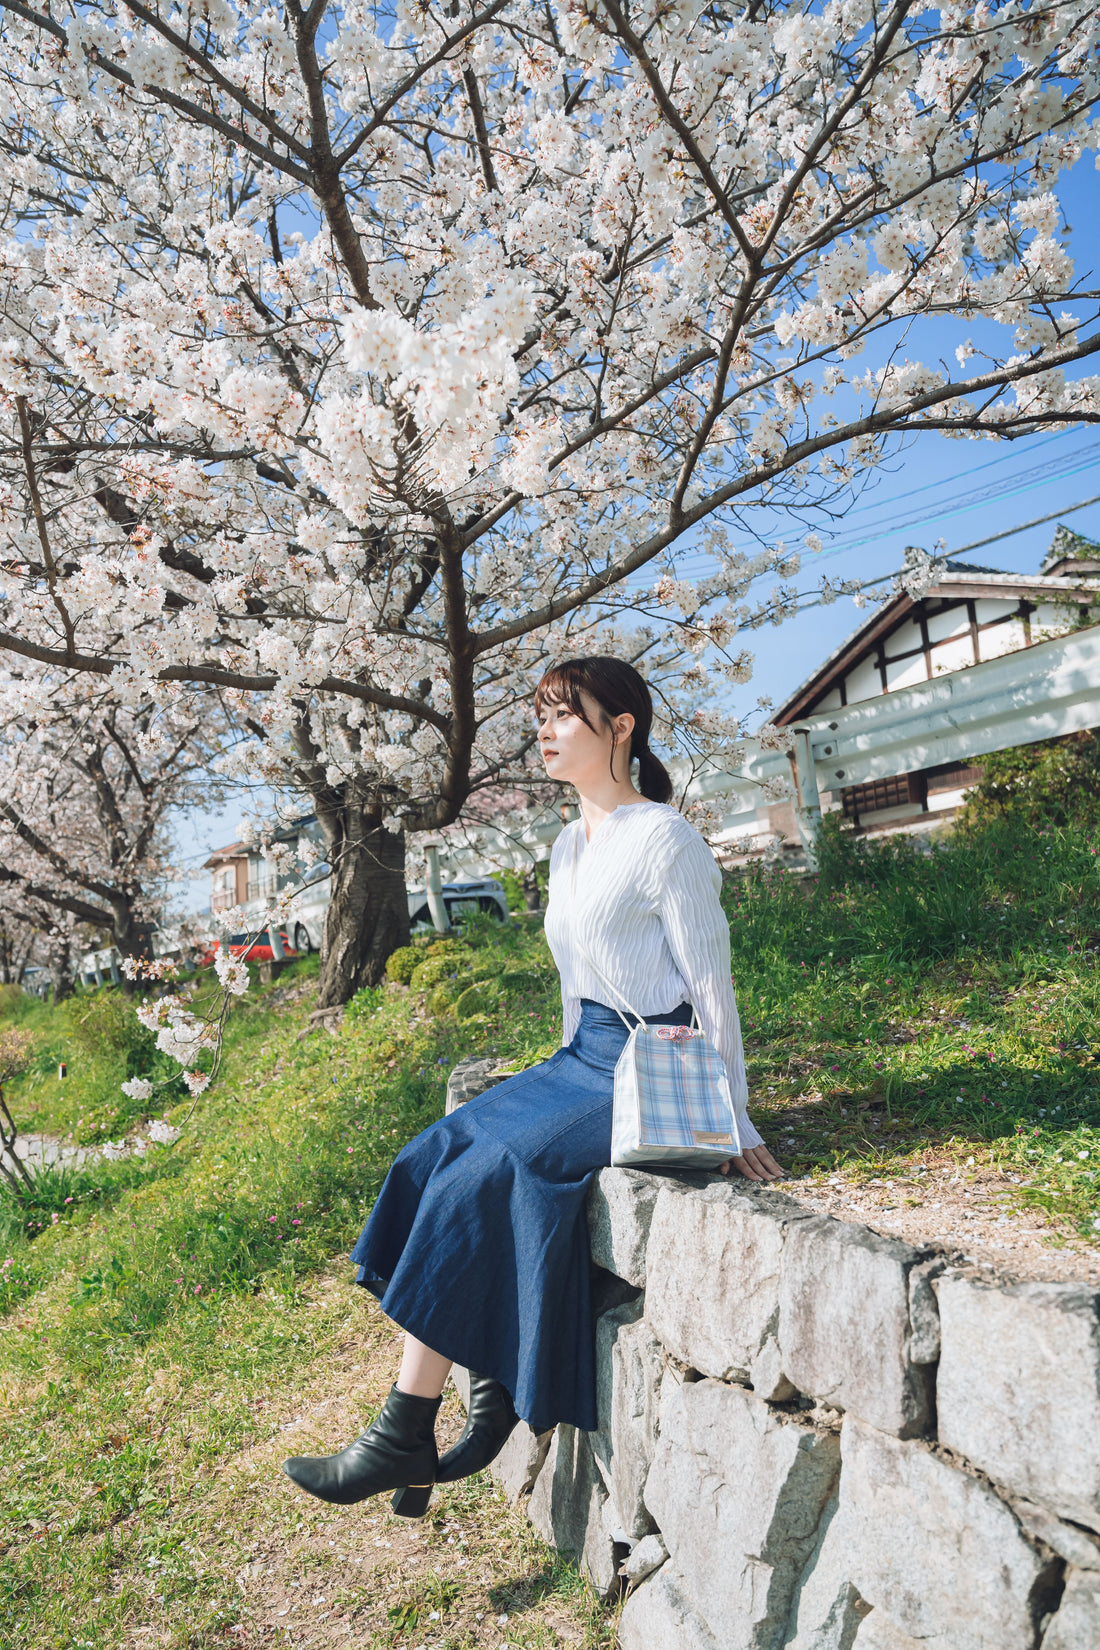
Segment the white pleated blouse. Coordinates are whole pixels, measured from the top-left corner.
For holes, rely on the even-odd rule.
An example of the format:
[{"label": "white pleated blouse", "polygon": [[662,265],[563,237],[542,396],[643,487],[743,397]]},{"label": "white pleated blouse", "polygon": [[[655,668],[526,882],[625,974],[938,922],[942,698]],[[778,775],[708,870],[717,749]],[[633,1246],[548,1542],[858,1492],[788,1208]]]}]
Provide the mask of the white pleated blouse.
[{"label": "white pleated blouse", "polygon": [[[625,1003],[642,1015],[667,1013],[686,1001],[693,1004],[704,1032],[725,1063],[744,1147],[763,1143],[746,1114],[748,1094],[740,1025],[731,978],[729,927],[720,903],[721,873],[705,840],[674,807],[649,801],[618,806],[585,840],[583,819],[574,820],[557,838],[552,849],[545,933],[561,978],[564,1045],[570,1042],[578,1025],[582,997],[621,1010]],[[622,998],[614,1000],[609,984]]]}]

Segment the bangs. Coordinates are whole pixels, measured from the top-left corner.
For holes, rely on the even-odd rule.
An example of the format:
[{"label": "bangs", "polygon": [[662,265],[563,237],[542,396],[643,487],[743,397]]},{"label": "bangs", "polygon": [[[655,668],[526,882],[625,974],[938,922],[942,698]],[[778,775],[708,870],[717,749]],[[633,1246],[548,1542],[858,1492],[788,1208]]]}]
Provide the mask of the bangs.
[{"label": "bangs", "polygon": [[582,690],[592,693],[588,680],[589,673],[584,660],[566,660],[546,671],[536,687],[534,701],[536,713],[540,715],[547,704],[561,705],[580,718],[588,725],[592,725],[585,711],[581,697]]}]

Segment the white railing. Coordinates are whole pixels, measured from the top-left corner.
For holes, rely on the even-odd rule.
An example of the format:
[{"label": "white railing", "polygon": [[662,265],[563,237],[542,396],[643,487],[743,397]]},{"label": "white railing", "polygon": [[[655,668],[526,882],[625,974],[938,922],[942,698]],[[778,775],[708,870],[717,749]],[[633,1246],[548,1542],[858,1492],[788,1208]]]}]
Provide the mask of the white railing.
[{"label": "white railing", "polygon": [[[762,782],[786,776],[794,780],[796,815],[810,863],[821,815],[819,793],[951,762],[968,761],[991,752],[1100,726],[1100,625],[1076,631],[922,683],[801,720],[792,731],[792,752],[762,749],[751,740],[745,760],[736,771],[724,771],[717,761],[688,785],[689,798],[722,799],[721,836],[751,835],[752,822],[763,797]],[[514,838],[482,828],[485,850],[445,846],[446,875],[487,875],[495,865],[520,869],[541,858],[562,827],[556,810],[549,810]]]}]

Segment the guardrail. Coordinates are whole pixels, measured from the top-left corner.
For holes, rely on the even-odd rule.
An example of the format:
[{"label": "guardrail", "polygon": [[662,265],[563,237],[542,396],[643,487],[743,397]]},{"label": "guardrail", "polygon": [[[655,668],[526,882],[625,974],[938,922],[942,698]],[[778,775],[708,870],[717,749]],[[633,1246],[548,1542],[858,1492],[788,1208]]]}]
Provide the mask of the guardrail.
[{"label": "guardrail", "polygon": [[[792,778],[799,829],[811,865],[821,816],[820,792],[934,766],[1100,726],[1100,627],[1089,627],[920,683],[804,719],[791,732],[791,752],[761,748],[750,739],[748,753],[738,770],[723,770],[716,761],[688,785],[689,798],[727,800],[719,828],[726,833],[749,823],[762,799],[762,783],[780,777]],[[465,874],[485,875],[494,865],[520,869],[541,858],[562,827],[556,813],[551,811],[520,833],[511,836],[483,828],[484,849],[446,847],[449,865]]]}]

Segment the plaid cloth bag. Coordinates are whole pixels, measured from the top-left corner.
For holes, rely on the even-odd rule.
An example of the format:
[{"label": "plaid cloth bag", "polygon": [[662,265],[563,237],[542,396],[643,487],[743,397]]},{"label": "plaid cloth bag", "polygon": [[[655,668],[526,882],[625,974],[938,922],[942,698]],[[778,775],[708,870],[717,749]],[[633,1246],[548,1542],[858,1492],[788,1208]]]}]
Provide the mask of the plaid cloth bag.
[{"label": "plaid cloth bag", "polygon": [[728,1075],[723,1061],[700,1028],[694,1007],[691,1026],[648,1024],[578,946],[581,959],[638,1022],[633,1026],[617,1004],[612,1004],[630,1033],[614,1072],[611,1160],[612,1166],[675,1165],[713,1169],[742,1151]]},{"label": "plaid cloth bag", "polygon": [[614,1082],[611,1161],[615,1167],[662,1164],[714,1168],[742,1151],[726,1066],[697,1026],[652,1026],[642,1022],[633,1028],[615,1069]]}]

